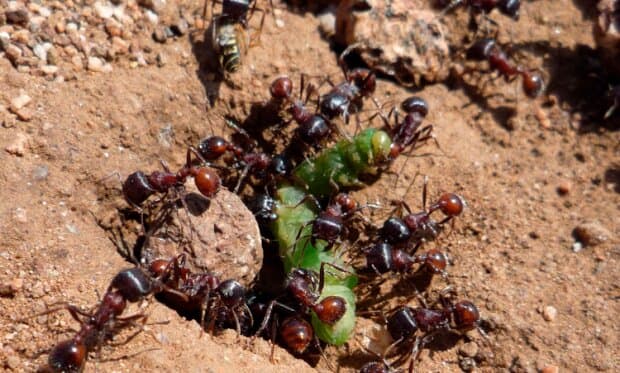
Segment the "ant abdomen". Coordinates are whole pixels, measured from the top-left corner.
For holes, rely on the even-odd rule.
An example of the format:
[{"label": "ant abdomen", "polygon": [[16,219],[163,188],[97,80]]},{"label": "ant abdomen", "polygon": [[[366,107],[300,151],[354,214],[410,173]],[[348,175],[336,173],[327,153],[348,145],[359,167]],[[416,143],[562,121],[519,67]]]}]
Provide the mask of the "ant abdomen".
[{"label": "ant abdomen", "polygon": [[404,306],[397,309],[387,320],[387,328],[390,334],[395,341],[397,340],[406,339],[414,334],[418,329],[418,327],[412,307]]},{"label": "ant abdomen", "polygon": [[214,169],[207,167],[202,167],[197,170],[194,176],[194,181],[197,188],[205,197],[212,198],[220,190],[221,180],[218,174]]},{"label": "ant abdomen", "polygon": [[333,325],[337,322],[342,318],[346,311],[346,303],[342,297],[336,296],[328,296],[315,305],[313,309],[319,319],[324,323],[329,325]]},{"label": "ant abdomen", "polygon": [[413,96],[406,99],[401,103],[401,107],[403,111],[410,114],[415,113],[419,114],[422,118],[427,116],[429,110],[428,105],[425,100],[417,96]]},{"label": "ant abdomen", "polygon": [[87,351],[86,346],[82,343],[76,342],[73,338],[59,343],[53,348],[48,357],[48,367],[53,372],[63,372],[68,373],[77,372],[81,372],[84,368],[87,356]]},{"label": "ant abdomen", "polygon": [[401,219],[396,217],[391,217],[385,221],[380,233],[384,240],[391,244],[395,244],[405,242],[411,237],[411,231],[408,227],[406,223]]},{"label": "ant abdomen", "polygon": [[141,269],[137,268],[132,268],[130,269],[122,270],[114,277],[109,288],[116,288],[128,302],[136,302],[148,295],[153,291],[151,280],[147,277]]},{"label": "ant abdomen", "polygon": [[157,191],[152,188],[147,176],[140,170],[129,175],[123,184],[122,189],[123,194],[127,202],[137,206],[141,204]]},{"label": "ant abdomen", "polygon": [[282,325],[280,327],[280,335],[286,347],[295,354],[303,354],[314,339],[314,331],[311,325],[305,320],[296,316],[291,316],[283,321]]}]

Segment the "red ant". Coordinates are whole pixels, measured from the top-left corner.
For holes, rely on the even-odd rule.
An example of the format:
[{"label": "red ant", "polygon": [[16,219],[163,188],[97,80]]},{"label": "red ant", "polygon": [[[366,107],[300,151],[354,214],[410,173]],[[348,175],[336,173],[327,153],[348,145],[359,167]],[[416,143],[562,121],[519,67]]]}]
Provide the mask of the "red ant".
[{"label": "red ant", "polygon": [[448,2],[447,0],[441,0],[440,4],[446,7],[442,10],[442,15],[458,6],[463,5],[467,6],[476,13],[482,13],[486,14],[489,13],[496,8],[503,14],[513,18],[515,20],[519,20],[520,0],[452,0]]},{"label": "red ant", "polygon": [[[421,349],[430,342],[438,334],[444,332],[455,332],[462,333],[476,328],[485,339],[486,335],[479,326],[480,316],[478,309],[472,302],[464,300],[457,303],[453,303],[441,296],[442,309],[432,309],[425,305],[423,308],[415,308],[404,306],[397,308],[387,319],[387,328],[394,341],[385,352],[386,356],[390,349],[407,344],[411,346],[409,372],[413,372],[413,366]],[[419,330],[423,335],[416,335]]]},{"label": "red ant", "polygon": [[344,74],[345,81],[337,85],[332,84],[332,88],[328,93],[321,96],[319,100],[319,107],[320,113],[330,120],[338,116],[342,117],[346,123],[348,123],[350,114],[358,112],[362,109],[363,103],[363,98],[372,95],[376,88],[376,76],[374,72],[370,70],[362,68],[358,68],[351,70],[348,69],[344,60],[347,55],[359,45],[352,44],[340,54],[338,61],[341,68]]},{"label": "red ant", "polygon": [[292,94],[292,81],[286,76],[279,77],[271,84],[270,91],[272,100],[288,103],[288,110],[294,120],[298,123],[297,134],[302,141],[315,147],[330,134],[332,125],[328,118],[322,114],[314,113],[310,112],[305,106],[308,100],[311,91],[313,90],[311,86],[308,87],[306,99],[302,102],[302,98],[304,87],[304,75],[302,74],[300,80],[300,86],[299,99],[293,99]]},{"label": "red ant", "polygon": [[378,274],[386,273],[391,271],[399,273],[406,273],[411,272],[414,264],[421,264],[420,270],[425,270],[431,274],[440,274],[445,277],[447,276],[445,270],[448,261],[445,255],[440,250],[432,249],[425,253],[417,255],[410,255],[402,249],[393,248],[389,243],[381,242],[375,244],[366,250],[366,255],[367,269],[371,270]]},{"label": "red ant", "polygon": [[[242,147],[230,142],[219,136],[210,136],[200,141],[197,150],[202,157],[207,160],[216,160],[221,158],[227,153],[232,153],[233,157],[233,161],[227,160],[230,166],[237,169],[242,169],[233,192],[238,193],[243,181],[249,174],[262,175],[267,172],[279,176],[284,176],[288,174],[291,168],[290,163],[286,157],[281,155],[272,157],[262,152],[247,152]],[[246,138],[250,139],[249,134],[229,119],[226,119],[227,124],[232,127]]]},{"label": "red ant", "polygon": [[522,88],[525,94],[531,98],[536,98],[544,91],[544,81],[541,75],[537,72],[528,70],[521,66],[512,64],[509,60],[507,56],[500,48],[495,40],[490,38],[485,38],[477,41],[467,50],[467,58],[481,61],[488,60],[491,70],[497,70],[502,77],[508,82],[513,80],[517,76],[521,76],[522,80]]},{"label": "red ant", "polygon": [[[106,338],[110,338],[113,333],[132,324],[137,320],[146,318],[145,314],[138,314],[121,317],[126,307],[127,302],[134,303],[160,290],[158,282],[148,276],[138,268],[133,268],[120,271],[113,279],[95,312],[91,314],[83,311],[73,305],[67,304],[60,308],[51,309],[42,314],[48,314],[64,308],[68,310],[72,317],[81,324],[81,328],[71,339],[58,343],[51,351],[48,357],[48,370],[55,372],[77,372],[83,370],[89,353],[100,347]],[[127,339],[125,343],[132,339],[137,333]]]},{"label": "red ant", "polygon": [[155,171],[147,175],[140,171],[135,172],[128,176],[124,182],[122,188],[123,194],[127,202],[133,206],[138,207],[152,195],[156,193],[162,193],[167,194],[171,189],[182,190],[185,182],[188,176],[192,176],[199,191],[206,197],[210,198],[214,196],[219,189],[221,182],[219,176],[215,170],[209,167],[196,167],[191,164],[191,153],[200,154],[195,150],[191,148],[187,152],[187,160],[185,165],[176,173],[171,172],[165,164],[163,163],[164,171]]},{"label": "red ant", "polygon": [[159,278],[165,286],[160,293],[172,306],[189,312],[199,310],[201,327],[205,328],[205,319],[209,320],[208,330],[212,331],[217,323],[226,323],[228,319],[232,319],[238,332],[241,333],[241,324],[238,317],[247,311],[252,324],[252,315],[245,302],[245,288],[235,280],[227,280],[220,282],[219,278],[211,273],[192,273],[185,265],[185,253],[170,260],[159,259],[152,262],[149,267],[150,272]]}]

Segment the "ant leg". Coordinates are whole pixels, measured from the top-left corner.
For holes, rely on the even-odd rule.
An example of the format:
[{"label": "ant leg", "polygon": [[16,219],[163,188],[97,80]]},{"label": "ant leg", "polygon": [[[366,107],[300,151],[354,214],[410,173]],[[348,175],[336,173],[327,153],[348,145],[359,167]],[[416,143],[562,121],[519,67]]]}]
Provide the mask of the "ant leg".
[{"label": "ant leg", "polygon": [[340,55],[338,59],[338,64],[341,69],[342,70],[345,77],[345,80],[348,81],[348,66],[346,66],[345,57],[349,54],[354,50],[360,47],[362,47],[362,43],[354,43],[350,45],[340,54]]},{"label": "ant leg", "polygon": [[257,45],[260,45],[260,39],[262,32],[266,15],[264,11],[262,9],[258,8],[262,13],[262,15],[259,28],[255,33],[254,31],[250,37],[250,39],[248,47],[253,47]]}]

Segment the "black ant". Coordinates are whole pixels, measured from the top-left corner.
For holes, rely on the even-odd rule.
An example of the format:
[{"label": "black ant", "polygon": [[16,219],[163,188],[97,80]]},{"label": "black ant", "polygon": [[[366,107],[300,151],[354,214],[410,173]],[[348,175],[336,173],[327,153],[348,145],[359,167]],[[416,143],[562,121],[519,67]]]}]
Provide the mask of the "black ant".
[{"label": "black ant", "polygon": [[122,190],[126,201],[131,205],[138,208],[143,203],[152,195],[156,193],[167,194],[171,189],[176,190],[182,190],[187,177],[192,176],[196,186],[203,195],[208,198],[212,198],[218,191],[221,183],[220,178],[215,170],[207,166],[199,167],[193,166],[191,162],[191,152],[198,154],[195,150],[189,148],[187,154],[187,159],[186,163],[180,170],[175,173],[170,171],[167,166],[163,163],[164,171],[155,171],[147,175],[143,171],[138,171],[133,173],[127,177],[122,186]]},{"label": "black ant", "polygon": [[[455,332],[462,333],[476,328],[485,339],[486,335],[479,326],[480,316],[478,309],[472,302],[464,300],[454,304],[442,296],[441,299],[442,309],[432,309],[425,306],[421,308],[415,308],[404,306],[397,308],[387,319],[387,329],[395,342],[389,346],[385,354],[393,347],[406,345],[410,346],[410,357],[409,372],[413,372],[413,366],[421,349],[430,342],[440,332]],[[423,335],[417,335],[419,330]]]},{"label": "black ant", "polygon": [[[63,308],[68,310],[72,317],[81,324],[81,328],[71,339],[58,343],[51,351],[48,357],[48,369],[54,372],[75,372],[82,371],[86,362],[89,353],[100,347],[106,338],[110,338],[113,333],[123,328],[134,324],[136,320],[145,319],[147,315],[139,314],[121,317],[128,302],[132,303],[137,302],[160,290],[157,282],[148,276],[138,268],[133,268],[120,271],[113,279],[95,312],[91,314],[83,311],[73,305],[67,304],[62,307],[46,311],[42,314],[55,312]],[[130,340],[133,336],[125,341]]]},{"label": "black ant", "polygon": [[507,56],[500,48],[495,40],[490,38],[485,38],[477,41],[467,50],[467,58],[480,61],[488,60],[491,70],[497,70],[500,75],[504,77],[505,81],[511,81],[517,76],[521,76],[522,80],[522,88],[525,94],[531,98],[536,98],[543,92],[545,84],[543,78],[538,72],[528,70],[521,66],[512,64],[509,60]]},{"label": "black ant", "polygon": [[463,5],[467,6],[476,13],[489,14],[493,9],[497,9],[504,15],[511,17],[515,20],[519,20],[519,14],[521,2],[520,0],[449,0],[451,1],[441,0],[439,3],[445,7],[441,14],[444,14],[458,6]]},{"label": "black ant", "polygon": [[[210,136],[200,141],[197,150],[204,160],[216,160],[224,157],[225,153],[232,153],[233,159],[224,159],[230,166],[236,169],[241,169],[234,191],[237,194],[246,177],[250,174],[256,175],[262,178],[268,173],[277,177],[284,177],[289,173],[292,167],[287,157],[282,155],[271,156],[263,152],[258,152],[246,151],[241,147],[219,136]],[[232,127],[246,138],[250,139],[250,135],[241,128],[231,121],[227,119],[227,124]]]},{"label": "black ant", "polygon": [[332,125],[329,120],[322,114],[310,112],[305,106],[308,100],[309,94],[312,89],[309,87],[305,103],[302,98],[304,87],[304,75],[302,74],[300,80],[300,88],[299,99],[296,100],[292,98],[292,82],[289,77],[284,76],[277,78],[272,84],[270,88],[270,93],[273,100],[288,103],[288,110],[292,117],[298,124],[296,132],[300,139],[307,144],[317,147],[323,139],[325,139],[331,133]]}]

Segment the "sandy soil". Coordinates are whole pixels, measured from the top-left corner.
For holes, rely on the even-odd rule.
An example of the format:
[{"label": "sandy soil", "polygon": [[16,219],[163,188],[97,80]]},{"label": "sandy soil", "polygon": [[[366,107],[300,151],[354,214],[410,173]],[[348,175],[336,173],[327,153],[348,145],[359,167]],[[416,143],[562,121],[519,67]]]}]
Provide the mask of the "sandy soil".
[{"label": "sandy soil", "polygon": [[[620,330],[617,320],[620,309],[620,156],[618,116],[605,122],[600,119],[602,98],[596,96],[586,67],[592,57],[594,1],[524,1],[518,24],[494,14],[507,41],[511,39],[526,65],[542,68],[549,82],[547,94],[533,102],[512,87],[497,79],[483,95],[456,83],[428,85],[417,93],[430,103],[429,117],[444,154],[431,146],[424,148],[436,155],[397,160],[394,171],[405,166],[402,178],[387,176],[355,196],[373,202],[388,189],[390,199],[401,198],[416,172],[429,176],[431,200],[445,190],[464,195],[469,207],[449,235],[433,245],[446,249],[453,261],[449,269],[461,297],[476,302],[489,327],[489,343],[473,331],[470,344],[461,338],[448,345],[436,344],[424,350],[416,367],[421,371],[459,371],[464,357],[474,356],[480,371],[590,371],[620,371]],[[94,306],[115,272],[130,266],[96,222],[125,203],[110,186],[135,170],[157,170],[161,158],[174,167],[183,165],[186,146],[211,133],[230,134],[220,117],[226,113],[245,119],[253,103],[268,99],[268,84],[279,74],[340,77],[335,54],[317,30],[319,22],[314,15],[283,9],[277,13],[281,28],[268,17],[258,46],[251,48],[241,70],[231,78],[234,84],[218,84],[199,32],[153,47],[166,56],[166,64],[134,68],[124,59],[112,63],[113,72],[74,71],[67,67],[66,79],[48,79],[19,72],[5,59],[0,59],[0,190],[0,284],[3,290],[0,300],[0,363],[6,369],[31,372],[46,360],[45,351],[67,337],[76,324],[65,311],[17,322],[55,302],[68,302],[86,308]],[[147,310],[151,324],[130,343],[117,347],[106,346],[87,363],[87,371],[309,371],[314,368],[278,348],[275,363],[269,362],[270,344],[261,340],[252,342],[230,330],[216,337],[200,333],[197,322],[186,320],[164,305],[152,300]],[[373,358],[360,353],[356,343],[326,351],[332,364],[351,371]],[[380,102],[401,100],[412,93],[387,80],[380,80],[375,96]],[[20,120],[7,109],[11,100],[23,93],[31,97],[29,121]],[[466,12],[461,10],[446,18],[451,41],[462,40]],[[579,249],[572,231],[587,222],[587,231],[605,237]],[[405,199],[420,208],[421,178]],[[401,296],[390,299],[389,307],[407,301],[414,305],[415,299]],[[199,11],[200,2],[184,2],[191,10]],[[317,368],[328,369],[325,361]]]}]

